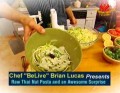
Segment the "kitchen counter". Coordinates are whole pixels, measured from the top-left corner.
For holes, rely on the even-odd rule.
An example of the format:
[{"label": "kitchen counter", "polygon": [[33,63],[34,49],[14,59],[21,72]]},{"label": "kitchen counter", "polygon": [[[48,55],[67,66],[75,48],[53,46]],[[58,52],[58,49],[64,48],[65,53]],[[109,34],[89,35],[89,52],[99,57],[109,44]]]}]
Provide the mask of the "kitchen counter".
[{"label": "kitchen counter", "polygon": [[[77,27],[86,28],[94,28],[96,19],[97,11],[98,9],[99,11],[99,8],[94,6],[93,7],[83,8],[77,8],[71,7],[74,15],[77,20],[77,24],[76,25]],[[70,25],[69,21],[67,21],[68,27]]]},{"label": "kitchen counter", "polygon": [[9,86],[8,83],[8,72],[11,71],[23,71],[22,65],[21,62],[21,56],[24,56],[25,54],[25,52],[22,52],[16,55],[13,54],[9,46],[8,42],[10,39],[14,39],[14,37],[0,37],[0,69],[1,67],[0,73],[1,71],[0,78],[0,93],[36,93],[64,93],[62,92],[69,93],[119,93],[120,85],[120,64],[111,64],[105,61],[102,56],[103,43],[100,36],[99,40],[93,46],[86,50],[83,50],[82,55],[82,59],[80,64],[76,71],[91,71],[95,72],[104,71],[102,72],[107,71],[111,72],[111,86],[53,86],[18,86]]},{"label": "kitchen counter", "polygon": [[77,8],[71,7],[73,11],[82,10],[99,10],[99,8],[94,6],[94,7],[82,8]]}]

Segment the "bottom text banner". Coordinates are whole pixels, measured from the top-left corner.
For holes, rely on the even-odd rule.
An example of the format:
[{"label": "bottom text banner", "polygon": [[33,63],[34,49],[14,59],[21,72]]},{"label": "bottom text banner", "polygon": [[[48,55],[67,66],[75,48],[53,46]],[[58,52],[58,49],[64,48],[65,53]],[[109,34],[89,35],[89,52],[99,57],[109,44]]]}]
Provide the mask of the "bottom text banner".
[{"label": "bottom text banner", "polygon": [[110,86],[110,78],[111,80],[110,72],[9,72],[9,85],[12,86]]}]

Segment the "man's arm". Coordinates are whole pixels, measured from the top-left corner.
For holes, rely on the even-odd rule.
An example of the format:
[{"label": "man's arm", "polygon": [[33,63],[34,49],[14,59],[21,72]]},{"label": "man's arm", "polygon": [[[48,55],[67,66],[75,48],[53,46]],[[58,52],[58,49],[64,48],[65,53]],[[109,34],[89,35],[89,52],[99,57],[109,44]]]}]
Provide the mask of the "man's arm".
[{"label": "man's arm", "polygon": [[78,23],[77,22],[76,18],[75,18],[71,8],[70,0],[63,0],[65,5],[65,9],[68,16],[70,20],[70,23],[74,25]]},{"label": "man's arm", "polygon": [[20,13],[12,8],[6,3],[5,2],[1,2],[0,5],[0,17],[3,17],[11,20],[17,22],[21,23],[24,27],[25,33],[24,35],[25,41],[26,42],[31,34],[36,30],[37,31],[40,33],[44,33],[46,31],[43,29],[44,28],[34,22],[34,20],[28,16],[21,13]]},{"label": "man's arm", "polygon": [[66,8],[66,12],[70,20],[70,23],[74,25],[78,23],[77,22],[76,18],[75,18],[71,8],[70,6]]}]

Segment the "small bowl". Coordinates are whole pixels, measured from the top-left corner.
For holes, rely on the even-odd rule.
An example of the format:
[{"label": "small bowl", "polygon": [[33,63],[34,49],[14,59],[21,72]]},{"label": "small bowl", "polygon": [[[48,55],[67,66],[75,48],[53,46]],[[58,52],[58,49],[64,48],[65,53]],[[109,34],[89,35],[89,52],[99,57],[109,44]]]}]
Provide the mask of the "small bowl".
[{"label": "small bowl", "polygon": [[120,40],[120,37],[116,37],[118,38],[115,38],[114,43],[117,47],[120,47],[120,44],[117,43],[118,40]]},{"label": "small bowl", "polygon": [[118,36],[114,35],[109,32],[111,30],[116,30],[114,29],[109,29],[107,32],[111,37],[112,40],[115,40],[115,38],[120,37],[120,36]]},{"label": "small bowl", "polygon": [[120,60],[117,60],[110,57],[105,53],[105,49],[108,48],[112,49],[116,48],[120,48],[119,47],[109,46],[108,47],[104,47],[103,50],[103,56],[106,61],[112,63],[120,63]]}]

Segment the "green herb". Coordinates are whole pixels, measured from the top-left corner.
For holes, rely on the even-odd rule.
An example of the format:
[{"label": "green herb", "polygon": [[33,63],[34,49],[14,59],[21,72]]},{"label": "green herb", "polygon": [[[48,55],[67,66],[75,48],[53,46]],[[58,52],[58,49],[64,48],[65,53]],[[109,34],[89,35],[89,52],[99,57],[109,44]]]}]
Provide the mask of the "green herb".
[{"label": "green herb", "polygon": [[119,44],[120,45],[120,39],[116,41],[118,45]]},{"label": "green herb", "polygon": [[117,60],[120,60],[120,48],[106,48],[105,51],[106,54],[110,57]]}]

